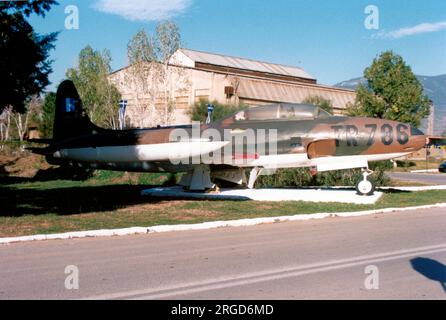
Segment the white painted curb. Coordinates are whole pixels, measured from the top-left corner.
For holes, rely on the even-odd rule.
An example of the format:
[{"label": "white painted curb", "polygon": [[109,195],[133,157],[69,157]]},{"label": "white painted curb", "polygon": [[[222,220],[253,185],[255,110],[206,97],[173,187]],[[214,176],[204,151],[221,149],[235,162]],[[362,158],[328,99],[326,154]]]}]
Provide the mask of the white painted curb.
[{"label": "white painted curb", "polygon": [[331,217],[355,217],[368,215],[419,210],[437,208],[446,208],[446,203],[437,203],[439,204],[402,208],[389,208],[356,212],[332,213],[321,213],[289,216],[260,218],[246,219],[227,221],[208,222],[199,224],[181,225],[171,225],[148,227],[138,227],[122,229],[106,230],[99,230],[75,232],[59,234],[42,235],[38,235],[18,237],[0,238],[0,244],[8,244],[18,242],[38,241],[47,240],[57,240],[93,237],[105,237],[131,235],[154,233],[159,233],[179,231],[187,231],[211,229],[227,227],[238,227],[283,222],[300,221],[316,219],[321,219]]},{"label": "white painted curb", "polygon": [[439,170],[437,169],[429,169],[427,170],[417,170],[409,171],[412,173],[439,173]]}]

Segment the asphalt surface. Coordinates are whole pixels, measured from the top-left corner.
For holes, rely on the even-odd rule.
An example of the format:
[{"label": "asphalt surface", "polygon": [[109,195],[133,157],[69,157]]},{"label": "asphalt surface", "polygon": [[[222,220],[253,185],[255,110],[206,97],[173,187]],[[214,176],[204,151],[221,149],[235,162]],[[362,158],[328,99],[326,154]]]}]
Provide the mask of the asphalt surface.
[{"label": "asphalt surface", "polygon": [[[350,218],[337,218],[291,223],[280,223],[260,226],[136,236],[23,243],[0,246],[0,299],[77,299],[81,298],[96,299],[353,299],[446,299],[446,209],[432,209],[422,211]],[[67,274],[63,273],[68,265],[77,266],[79,273],[79,290],[69,290],[65,288]],[[378,284],[379,289],[366,289],[366,283]],[[366,270],[374,270],[372,282]]]},{"label": "asphalt surface", "polygon": [[436,185],[446,185],[446,174],[442,173],[441,174],[435,173],[422,173],[396,172],[386,173],[391,179],[403,181],[408,181],[417,182],[425,184]]}]

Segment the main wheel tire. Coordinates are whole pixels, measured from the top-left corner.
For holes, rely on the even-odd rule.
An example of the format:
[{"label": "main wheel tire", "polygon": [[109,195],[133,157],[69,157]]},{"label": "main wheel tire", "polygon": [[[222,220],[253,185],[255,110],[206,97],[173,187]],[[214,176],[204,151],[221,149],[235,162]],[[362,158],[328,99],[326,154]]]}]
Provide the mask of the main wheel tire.
[{"label": "main wheel tire", "polygon": [[375,189],[375,185],[372,181],[368,180],[361,180],[357,183],[356,188],[356,190],[359,195],[366,196],[370,196],[374,194]]}]

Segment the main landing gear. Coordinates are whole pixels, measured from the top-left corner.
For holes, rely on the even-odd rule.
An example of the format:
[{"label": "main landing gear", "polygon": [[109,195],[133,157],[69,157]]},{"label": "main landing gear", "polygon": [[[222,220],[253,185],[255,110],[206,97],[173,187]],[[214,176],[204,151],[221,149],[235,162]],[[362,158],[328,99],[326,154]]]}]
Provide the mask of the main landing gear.
[{"label": "main landing gear", "polygon": [[356,186],[356,190],[359,195],[366,196],[370,196],[374,194],[375,189],[375,185],[372,181],[368,180],[368,178],[372,173],[373,175],[373,171],[367,168],[363,168],[362,170],[363,174],[363,179],[358,182]]}]

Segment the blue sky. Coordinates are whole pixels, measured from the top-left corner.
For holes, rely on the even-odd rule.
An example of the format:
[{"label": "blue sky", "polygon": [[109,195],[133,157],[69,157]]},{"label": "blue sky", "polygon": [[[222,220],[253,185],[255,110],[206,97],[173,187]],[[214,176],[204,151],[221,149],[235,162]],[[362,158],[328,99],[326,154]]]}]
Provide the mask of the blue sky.
[{"label": "blue sky", "polygon": [[[179,25],[185,47],[200,50],[299,66],[317,78],[319,83],[332,85],[338,82],[362,75],[363,71],[379,52],[390,49],[401,55],[418,75],[437,75],[446,73],[446,1],[442,0],[285,0],[154,0],[59,0],[59,5],[52,8],[45,18],[34,16],[29,20],[39,34],[60,31],[55,49],[52,53],[53,64],[52,85],[48,88],[53,90],[64,77],[66,69],[75,65],[79,51],[89,43],[96,50],[109,49],[113,59],[111,67],[115,70],[127,65],[127,45],[132,36],[142,28],[151,33],[160,19],[171,19]],[[79,30],[67,30],[64,26],[67,15],[64,11],[68,5],[75,5],[79,10]],[[363,12],[368,5],[375,5],[379,10],[379,30],[365,29],[364,22],[368,15]]]}]

